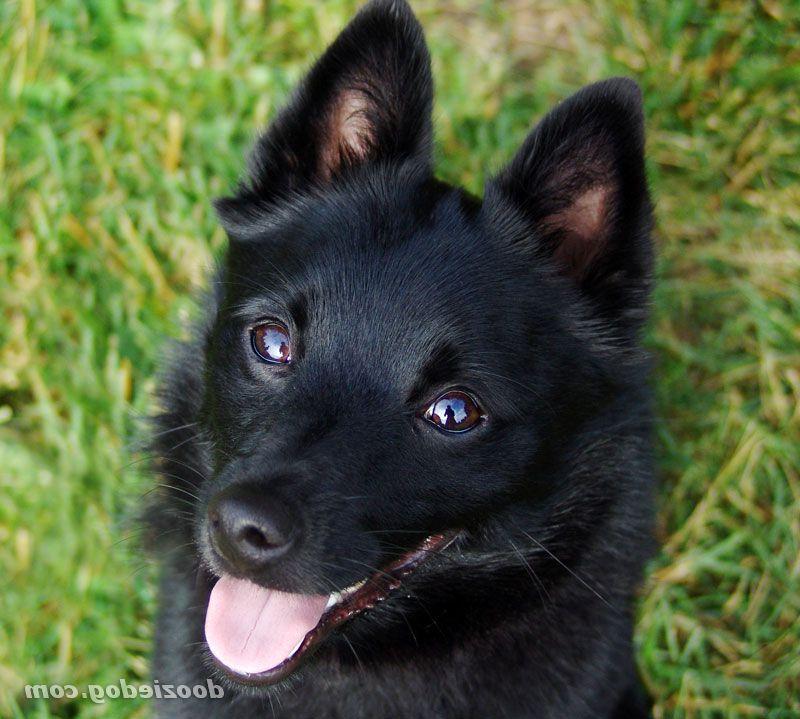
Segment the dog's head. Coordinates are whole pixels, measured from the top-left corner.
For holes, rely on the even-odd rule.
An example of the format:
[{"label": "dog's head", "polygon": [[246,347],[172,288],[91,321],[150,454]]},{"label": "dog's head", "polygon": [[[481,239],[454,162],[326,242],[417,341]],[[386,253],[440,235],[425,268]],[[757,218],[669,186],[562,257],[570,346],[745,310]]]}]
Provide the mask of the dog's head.
[{"label": "dog's head", "polygon": [[[487,617],[502,581],[528,572],[523,555],[563,530],[578,538],[610,497],[580,471],[562,472],[564,457],[587,464],[573,440],[579,428],[590,427],[642,373],[635,338],[644,315],[650,263],[649,206],[643,164],[643,134],[639,92],[630,80],[612,80],[588,87],[558,107],[534,129],[510,164],[488,183],[482,201],[434,179],[431,154],[432,78],[423,33],[405,2],[369,2],[315,65],[254,149],[247,178],[235,196],[216,203],[230,243],[217,280],[213,319],[195,349],[203,389],[199,420],[210,458],[196,483],[195,540],[204,565],[218,581],[210,593],[205,634],[216,660],[241,682],[272,683],[291,673],[320,646],[330,646],[340,633],[365,645],[389,641],[421,607],[407,598],[425,597],[427,614],[453,597],[463,597],[461,621],[476,621],[470,606]],[[565,508],[583,504],[586,511],[573,523]]]}]

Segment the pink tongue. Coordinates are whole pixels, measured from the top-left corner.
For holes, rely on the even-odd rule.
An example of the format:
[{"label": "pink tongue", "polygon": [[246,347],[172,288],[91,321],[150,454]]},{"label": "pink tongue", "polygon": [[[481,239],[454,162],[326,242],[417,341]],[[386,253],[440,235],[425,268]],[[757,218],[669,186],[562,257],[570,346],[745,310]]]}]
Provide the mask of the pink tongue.
[{"label": "pink tongue", "polygon": [[211,593],[206,616],[205,631],[209,647],[217,659],[235,672],[243,674],[264,672],[277,666],[289,657],[308,632],[317,625],[325,609],[328,596],[292,594],[263,588],[248,581],[225,575],[218,580]]}]

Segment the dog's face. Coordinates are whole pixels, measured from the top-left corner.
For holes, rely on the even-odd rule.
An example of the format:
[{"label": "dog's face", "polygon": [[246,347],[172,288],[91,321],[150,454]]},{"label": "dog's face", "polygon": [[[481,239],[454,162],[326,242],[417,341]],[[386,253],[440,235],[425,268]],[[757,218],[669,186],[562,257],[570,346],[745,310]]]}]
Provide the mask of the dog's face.
[{"label": "dog's face", "polygon": [[581,496],[582,487],[554,486],[547,469],[573,429],[590,420],[610,397],[635,344],[649,268],[648,203],[643,170],[640,100],[632,82],[612,81],[587,88],[551,113],[531,134],[511,164],[489,184],[481,201],[434,179],[430,156],[432,87],[427,51],[419,27],[405,3],[370,2],[320,60],[254,150],[248,181],[236,196],[217,203],[231,242],[217,282],[216,314],[203,346],[204,381],[202,423],[213,456],[194,521],[201,560],[217,580],[209,599],[205,633],[215,660],[237,682],[266,685],[285,678],[340,635],[387,643],[393,616],[416,611],[402,604],[409,596],[429,594],[429,609],[448,595],[469,597],[464,607],[493,603],[492,581],[521,567],[507,559],[512,531],[540,537],[566,523],[559,500]]}]

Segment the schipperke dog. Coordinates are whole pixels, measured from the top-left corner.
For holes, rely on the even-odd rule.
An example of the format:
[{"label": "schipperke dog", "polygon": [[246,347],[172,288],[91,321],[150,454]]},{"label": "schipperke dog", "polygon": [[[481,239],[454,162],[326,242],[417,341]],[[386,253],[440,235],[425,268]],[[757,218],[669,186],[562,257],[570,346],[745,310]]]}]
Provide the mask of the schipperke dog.
[{"label": "schipperke dog", "polygon": [[423,31],[403,0],[372,0],[319,59],[253,149],[246,178],[233,196],[215,203],[229,242],[200,320],[175,354],[161,390],[162,409],[154,442],[162,491],[146,515],[163,568],[153,676],[163,684],[205,685],[210,679],[224,689],[224,698],[164,700],[156,708],[161,717],[420,718],[632,719],[650,715],[632,654],[633,601],[652,542],[654,480],[647,358],[639,344],[651,277],[651,210],[644,168],[642,98],[633,81],[615,78],[586,87],[545,116],[479,199],[436,178],[432,164],[432,76]]}]

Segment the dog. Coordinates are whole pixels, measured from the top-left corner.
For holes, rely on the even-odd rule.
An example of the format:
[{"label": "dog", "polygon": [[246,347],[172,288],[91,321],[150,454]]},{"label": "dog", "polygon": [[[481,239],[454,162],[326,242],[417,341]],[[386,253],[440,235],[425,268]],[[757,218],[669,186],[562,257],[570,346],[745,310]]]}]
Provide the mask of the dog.
[{"label": "dog", "polygon": [[214,204],[229,241],[197,321],[173,353],[162,381],[153,444],[161,488],[144,515],[162,570],[152,673],[162,685],[220,685],[224,697],[160,701],[155,710],[160,717],[435,718],[637,719],[651,715],[633,657],[633,606],[645,563],[653,550],[654,496],[648,356],[639,345],[652,276],[651,207],[645,172],[642,99],[634,81],[616,78],[589,85],[553,109],[534,127],[508,165],[488,181],[481,199],[435,178],[432,162],[432,77],[425,37],[409,6],[401,0],[371,0],[316,62],[251,152],[247,174],[233,195]]}]

